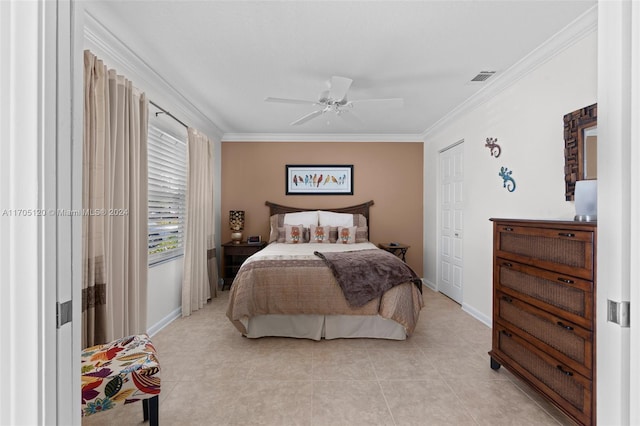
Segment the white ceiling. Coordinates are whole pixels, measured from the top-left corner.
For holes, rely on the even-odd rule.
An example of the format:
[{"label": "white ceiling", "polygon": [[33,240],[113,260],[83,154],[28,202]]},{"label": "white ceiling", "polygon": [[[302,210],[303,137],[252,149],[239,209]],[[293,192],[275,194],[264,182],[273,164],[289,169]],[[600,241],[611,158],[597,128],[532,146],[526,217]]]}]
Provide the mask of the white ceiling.
[{"label": "white ceiling", "polygon": [[[566,1],[486,1],[202,1],[175,0],[171,1],[116,1],[88,2],[85,7],[103,24],[228,135],[269,134],[352,134],[419,135],[483,87],[483,83],[469,82],[479,71],[496,71],[493,80],[594,5],[596,0]],[[384,98],[399,97],[405,99],[402,109],[353,108],[360,122],[348,121],[329,113],[299,126],[289,126],[291,122],[317,108],[310,106],[263,102],[266,96],[316,100],[333,74],[353,79],[348,99]]]}]

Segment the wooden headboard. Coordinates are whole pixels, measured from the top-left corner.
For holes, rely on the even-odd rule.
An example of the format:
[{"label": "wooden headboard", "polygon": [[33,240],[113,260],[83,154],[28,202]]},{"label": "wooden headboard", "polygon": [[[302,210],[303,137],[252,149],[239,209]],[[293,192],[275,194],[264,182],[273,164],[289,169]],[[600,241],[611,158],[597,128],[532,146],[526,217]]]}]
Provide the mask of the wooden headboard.
[{"label": "wooden headboard", "polygon": [[374,203],[373,199],[369,201],[361,204],[352,206],[336,208],[307,208],[293,207],[281,205],[267,201],[264,204],[270,207],[270,212],[269,216],[276,214],[292,213],[302,211],[310,211],[319,210],[336,212],[341,213],[362,214],[366,219],[369,232],[368,233],[370,236],[370,228],[371,230],[369,211],[370,208]]}]

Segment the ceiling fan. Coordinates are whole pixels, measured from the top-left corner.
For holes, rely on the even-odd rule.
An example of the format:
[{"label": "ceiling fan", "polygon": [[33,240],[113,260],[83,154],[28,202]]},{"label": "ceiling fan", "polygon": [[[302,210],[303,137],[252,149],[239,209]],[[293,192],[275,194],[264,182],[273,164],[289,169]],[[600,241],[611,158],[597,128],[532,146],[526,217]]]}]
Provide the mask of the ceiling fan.
[{"label": "ceiling fan", "polygon": [[353,80],[345,77],[335,76],[331,77],[329,89],[320,93],[317,101],[270,97],[265,98],[265,101],[272,102],[294,104],[312,105],[320,107],[316,110],[294,121],[289,125],[299,125],[304,123],[327,112],[333,112],[339,116],[353,108],[359,104],[374,104],[377,106],[388,108],[397,108],[403,106],[403,98],[347,100],[347,93],[353,81]]}]

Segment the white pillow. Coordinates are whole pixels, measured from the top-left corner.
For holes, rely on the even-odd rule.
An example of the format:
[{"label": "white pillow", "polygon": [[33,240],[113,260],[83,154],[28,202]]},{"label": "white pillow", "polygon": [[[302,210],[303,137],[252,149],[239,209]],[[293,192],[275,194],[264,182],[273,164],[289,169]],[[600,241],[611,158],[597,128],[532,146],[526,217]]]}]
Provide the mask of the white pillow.
[{"label": "white pillow", "polygon": [[318,225],[318,211],[306,211],[304,212],[286,213],[284,217],[284,225],[302,225],[308,229],[311,225]]},{"label": "white pillow", "polygon": [[353,220],[353,214],[345,213],[338,213],[327,211],[318,211],[319,222],[319,226],[350,227],[354,225]]}]

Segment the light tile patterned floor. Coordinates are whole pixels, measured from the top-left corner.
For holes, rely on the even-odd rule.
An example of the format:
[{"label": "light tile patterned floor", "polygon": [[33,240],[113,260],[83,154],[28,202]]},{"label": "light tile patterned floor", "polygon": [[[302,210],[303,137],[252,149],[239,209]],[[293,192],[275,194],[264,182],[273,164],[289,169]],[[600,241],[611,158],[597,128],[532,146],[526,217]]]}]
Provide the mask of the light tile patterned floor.
[{"label": "light tile patterned floor", "polygon": [[[241,337],[225,316],[229,291],[225,292],[190,317],[176,320],[152,338],[158,352],[161,365],[162,391],[160,398],[160,425],[368,425],[571,425],[571,421],[504,369],[491,371],[487,353],[491,345],[491,330],[462,311],[459,305],[442,295],[424,288],[425,304],[415,334],[403,342],[367,339],[316,341],[279,338],[248,339]],[[122,426],[143,424],[141,402],[83,419],[83,425],[113,425]]]}]

